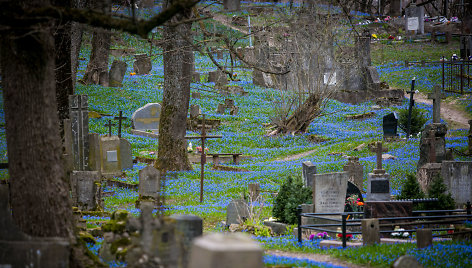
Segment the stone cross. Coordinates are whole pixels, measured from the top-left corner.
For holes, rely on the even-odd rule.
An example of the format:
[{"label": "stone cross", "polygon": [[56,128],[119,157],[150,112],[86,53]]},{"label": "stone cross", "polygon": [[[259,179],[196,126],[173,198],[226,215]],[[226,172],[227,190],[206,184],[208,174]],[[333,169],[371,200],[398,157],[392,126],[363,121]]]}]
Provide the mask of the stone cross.
[{"label": "stone cross", "polygon": [[109,129],[108,136],[111,137],[112,135],[112,129],[111,131],[112,126],[115,126],[115,124],[112,124],[110,119],[109,121],[108,119],[108,123],[103,126],[110,128]]},{"label": "stone cross", "polygon": [[74,170],[88,170],[89,161],[89,157],[88,118],[88,95],[69,95],[69,112],[71,125],[72,139],[73,166]]},{"label": "stone cross", "polygon": [[414,96],[415,92],[414,88],[415,84],[415,76],[412,80],[411,85],[411,89],[410,91],[406,91],[406,93],[410,94],[409,110],[408,117],[407,133],[407,137],[405,138],[409,139],[411,127],[411,121],[412,109],[414,105]]},{"label": "stone cross", "polygon": [[118,117],[114,117],[115,120],[118,120],[118,137],[121,138],[121,134],[122,120],[128,119],[126,118],[128,117],[123,117],[122,115],[122,111],[119,111],[119,115]]},{"label": "stone cross", "polygon": [[387,148],[382,148],[382,142],[376,142],[375,148],[374,146],[371,151],[376,153],[377,158],[376,161],[377,165],[375,171],[374,169],[374,173],[383,173],[386,171],[382,169],[382,156],[383,152],[387,152]]},{"label": "stone cross", "polygon": [[435,85],[433,91],[433,93],[429,93],[428,95],[428,99],[432,99],[433,101],[433,123],[440,123],[440,107],[441,99],[445,99],[443,98],[447,97],[443,94],[441,94],[441,86],[439,85]]},{"label": "stone cross", "polygon": [[436,163],[436,147],[435,142],[436,138],[435,136],[435,132],[432,128],[429,133],[429,137],[428,139],[430,142],[430,153],[429,162],[432,163]]}]

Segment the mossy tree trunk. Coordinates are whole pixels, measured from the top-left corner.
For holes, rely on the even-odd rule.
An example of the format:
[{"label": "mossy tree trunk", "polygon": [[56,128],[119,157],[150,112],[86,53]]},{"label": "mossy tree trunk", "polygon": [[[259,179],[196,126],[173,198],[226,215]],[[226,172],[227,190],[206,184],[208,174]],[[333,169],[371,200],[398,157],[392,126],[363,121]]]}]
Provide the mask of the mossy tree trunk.
[{"label": "mossy tree trunk", "polygon": [[[104,86],[108,86],[108,64],[109,54],[111,42],[111,34],[109,30],[98,28],[94,28],[93,32],[92,43],[92,48],[89,61],[87,65],[86,71],[82,80],[82,82],[88,85],[93,84],[99,84]],[[92,0],[92,8],[105,13],[109,13],[111,8],[111,4],[109,0]]]},{"label": "mossy tree trunk", "polygon": [[158,160],[155,166],[162,171],[179,170],[191,170],[192,168],[187,157],[185,136],[186,132],[186,122],[189,105],[190,91],[192,55],[193,51],[188,41],[189,37],[192,36],[191,29],[191,23],[178,23],[191,17],[191,10],[187,9],[182,11],[173,18],[170,23],[175,26],[165,25],[163,34],[165,41],[163,45],[164,79],[163,100],[159,128]]},{"label": "mossy tree trunk", "polygon": [[[28,28],[14,28],[3,34],[1,39],[1,54],[2,82],[6,128],[6,137],[8,153],[10,182],[10,198],[13,217],[20,228],[29,235],[43,237],[51,236],[64,237],[71,237],[73,232],[72,214],[61,154],[61,144],[60,140],[55,87],[54,39],[51,31],[52,23],[48,22],[40,25],[34,25]],[[27,7],[36,7],[49,4],[49,0],[21,0],[21,5]]]}]

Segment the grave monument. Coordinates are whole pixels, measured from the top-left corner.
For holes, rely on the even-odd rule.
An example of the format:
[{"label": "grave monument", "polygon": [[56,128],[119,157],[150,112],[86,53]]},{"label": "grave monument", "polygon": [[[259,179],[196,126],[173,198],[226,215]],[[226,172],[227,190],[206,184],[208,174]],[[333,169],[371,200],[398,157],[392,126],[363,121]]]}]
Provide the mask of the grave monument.
[{"label": "grave monument", "polygon": [[373,148],[376,154],[377,161],[377,165],[373,172],[368,174],[367,200],[368,201],[386,201],[390,200],[390,192],[389,175],[382,167],[382,152],[383,154],[382,142],[376,142],[376,146]]}]

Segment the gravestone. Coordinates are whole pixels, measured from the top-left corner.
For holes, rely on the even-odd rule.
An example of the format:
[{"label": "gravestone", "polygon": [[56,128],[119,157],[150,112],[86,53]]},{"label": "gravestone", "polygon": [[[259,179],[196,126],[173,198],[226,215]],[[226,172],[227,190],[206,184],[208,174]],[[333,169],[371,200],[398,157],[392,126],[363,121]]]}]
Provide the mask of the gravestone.
[{"label": "gravestone", "polygon": [[192,246],[189,264],[189,268],[215,267],[236,268],[246,267],[249,268],[263,268],[263,250],[258,243],[250,239],[250,237],[241,233],[226,234],[218,233],[214,233],[195,239]]},{"label": "gravestone", "polygon": [[310,161],[306,161],[302,163],[302,174],[303,182],[304,186],[312,189],[313,188],[313,184],[314,176],[316,173],[316,166]]},{"label": "gravestone", "polygon": [[441,169],[441,175],[448,189],[455,201],[457,206],[461,206],[472,200],[472,161],[443,161]]},{"label": "gravestone", "polygon": [[134,55],[135,59],[133,66],[134,72],[138,75],[149,74],[152,69],[152,65],[151,58],[146,54],[136,54],[138,55]]},{"label": "gravestone", "polygon": [[348,162],[347,164],[343,166],[343,171],[347,172],[349,175],[349,182],[353,183],[354,185],[360,189],[363,189],[363,183],[364,171],[363,167],[359,162],[359,157],[351,156],[348,158]]},{"label": "gravestone", "polygon": [[89,169],[92,171],[98,171],[99,175],[101,175],[101,168],[100,147],[100,138],[99,134],[95,133],[90,133],[89,136]]},{"label": "gravestone", "polygon": [[460,58],[461,58],[465,60],[472,56],[472,35],[463,35],[461,36],[460,37]]},{"label": "gravestone", "polygon": [[428,247],[432,245],[433,244],[432,229],[418,229],[416,233],[417,243],[417,248],[419,249]]},{"label": "gravestone", "polygon": [[430,155],[429,159],[430,163],[428,163],[419,168],[417,172],[417,179],[420,186],[422,190],[426,193],[429,189],[429,184],[433,181],[434,177],[441,173],[441,163],[436,163],[435,141],[436,139],[434,130],[430,129],[429,136],[428,140],[430,144]]},{"label": "gravestone", "polygon": [[391,0],[390,3],[389,15],[393,17],[396,17],[401,16],[402,10],[402,0]]},{"label": "gravestone", "polygon": [[413,203],[410,201],[366,201],[364,207],[364,219],[373,218],[380,218],[401,217],[408,217],[412,216]]},{"label": "gravestone", "polygon": [[225,109],[226,109],[224,104],[219,103],[217,107],[216,113],[219,114],[223,114],[225,113]]},{"label": "gravestone", "polygon": [[390,137],[394,137],[398,136],[397,131],[398,121],[398,117],[396,113],[394,112],[383,117],[383,135],[384,139]]},{"label": "gravestone", "polygon": [[365,68],[367,69],[366,70],[367,80],[366,78],[367,86],[367,90],[374,91],[379,91],[380,89],[380,83],[381,83],[379,74],[375,66],[369,66]]},{"label": "gravestone", "polygon": [[417,261],[415,257],[407,255],[402,255],[396,259],[392,265],[392,268],[423,268],[423,266]]},{"label": "gravestone", "polygon": [[368,174],[367,201],[386,201],[390,200],[390,192],[389,175],[382,167],[382,154],[384,151],[382,147],[382,142],[376,142],[376,146],[373,148],[376,153],[377,163],[376,169],[373,170],[373,172]]},{"label": "gravestone", "polygon": [[344,211],[345,199],[346,194],[347,190],[347,182],[349,176],[347,172],[335,172],[337,173],[316,174],[314,175],[313,188],[313,203],[315,207],[315,213],[339,213]]},{"label": "gravestone", "polygon": [[197,118],[201,113],[202,115],[202,112],[199,105],[193,104],[190,107],[190,118]]},{"label": "gravestone", "polygon": [[216,86],[217,85],[224,85],[228,84],[228,82],[226,74],[219,70],[215,70],[217,71],[213,71],[209,72],[208,77],[208,82],[214,82]]},{"label": "gravestone", "polygon": [[175,224],[175,229],[177,244],[181,245],[178,263],[178,267],[182,267],[184,268],[188,267],[188,263],[190,255],[190,250],[193,242],[195,238],[202,236],[203,232],[203,221],[200,217],[192,215],[173,215],[169,217],[177,222]]},{"label": "gravestone", "polygon": [[15,223],[12,217],[9,201],[9,193],[7,184],[0,184],[0,267],[4,268],[29,267],[69,267],[69,263],[70,247],[68,239],[56,237],[31,237],[22,232],[20,228]]},{"label": "gravestone", "polygon": [[248,189],[250,201],[254,202],[255,201],[257,200],[261,191],[259,183],[252,183],[248,185]]},{"label": "gravestone", "polygon": [[72,144],[73,164],[74,170],[88,170],[89,166],[89,148],[88,125],[88,95],[69,95],[69,112],[71,125],[72,137]]},{"label": "gravestone", "polygon": [[362,232],[362,241],[364,246],[369,245],[380,244],[380,235],[379,220],[377,219],[363,219],[361,220]]},{"label": "gravestone", "polygon": [[418,161],[417,168],[418,169],[427,163],[431,163],[431,144],[430,133],[433,129],[435,137],[434,143],[435,145],[436,162],[439,163],[445,160],[452,160],[452,156],[449,156],[446,151],[446,145],[445,136],[447,132],[447,126],[444,124],[440,124],[437,123],[433,124],[427,124],[424,129],[421,133],[420,144],[420,156]]},{"label": "gravestone", "polygon": [[124,61],[114,60],[110,69],[109,76],[109,86],[112,87],[121,87],[127,69],[127,65]]},{"label": "gravestone", "polygon": [[161,105],[158,103],[149,103],[144,106],[138,109],[132,114],[132,118],[133,128],[137,130],[141,130],[145,131],[148,130],[153,130],[157,131],[158,129],[161,109]]},{"label": "gravestone", "polygon": [[193,72],[192,75],[192,82],[196,83],[200,83],[201,79],[200,73],[196,72]]},{"label": "gravestone", "polygon": [[249,216],[249,212],[247,203],[244,200],[240,199],[233,199],[229,204],[227,208],[227,212],[226,225],[228,226],[232,224],[240,224],[244,222]]},{"label": "gravestone", "polygon": [[239,111],[239,107],[235,106],[232,106],[230,109],[230,115],[234,115],[233,116],[237,115]]},{"label": "gravestone", "polygon": [[232,12],[232,11],[236,11],[240,10],[240,5],[241,7],[240,0],[223,0],[223,2],[224,10]]},{"label": "gravestone", "polygon": [[121,168],[122,166],[120,150],[121,140],[116,136],[101,136],[100,139],[100,148],[101,156],[100,154],[101,164],[101,172],[104,177],[109,178],[114,176],[118,176],[122,174]]},{"label": "gravestone", "polygon": [[407,34],[413,34],[415,35],[420,34],[424,34],[424,7],[422,6],[418,6],[417,7],[415,3],[411,3],[409,7],[405,9],[405,27]]},{"label": "gravestone", "polygon": [[144,197],[150,197],[154,199],[155,200],[157,200],[159,196],[160,186],[160,172],[152,166],[148,166],[143,169],[139,171],[139,191],[138,189],[140,199]]},{"label": "gravestone", "polygon": [[121,168],[122,170],[127,169],[131,169],[133,168],[132,149],[131,143],[127,140],[123,138],[120,138],[120,148]]},{"label": "gravestone", "polygon": [[72,204],[82,210],[87,211],[96,210],[102,207],[100,177],[98,171],[72,171],[70,177]]}]

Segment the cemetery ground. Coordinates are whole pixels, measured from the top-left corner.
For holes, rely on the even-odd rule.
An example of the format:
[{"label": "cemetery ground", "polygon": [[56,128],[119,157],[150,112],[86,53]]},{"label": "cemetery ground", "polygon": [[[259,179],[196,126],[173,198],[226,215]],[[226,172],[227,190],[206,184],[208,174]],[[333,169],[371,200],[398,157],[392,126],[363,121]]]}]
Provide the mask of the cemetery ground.
[{"label": "cemetery ground", "polygon": [[[223,136],[219,139],[209,139],[204,142],[210,153],[240,153],[251,158],[241,160],[239,166],[227,162],[221,165],[232,167],[232,171],[217,170],[210,160],[205,166],[203,202],[199,202],[200,180],[200,163],[193,164],[193,171],[174,172],[161,179],[165,205],[163,211],[154,213],[175,214],[193,214],[203,218],[204,233],[228,231],[222,222],[226,217],[226,209],[231,200],[247,196],[248,184],[259,183],[261,188],[260,199],[251,204],[254,212],[248,220],[237,229],[249,233],[268,251],[263,260],[267,266],[287,267],[388,267],[401,255],[413,255],[424,267],[472,267],[472,243],[465,241],[448,241],[436,242],[426,249],[417,249],[415,244],[386,244],[353,248],[321,248],[318,240],[304,240],[300,246],[292,232],[294,226],[289,227],[285,235],[273,236],[262,224],[262,220],[272,217],[273,196],[288,176],[301,177],[303,162],[310,161],[316,165],[318,173],[339,172],[347,162],[347,156],[357,156],[364,169],[364,192],[367,188],[367,174],[375,168],[376,155],[369,151],[369,143],[382,140],[382,116],[408,107],[408,98],[399,106],[372,108],[376,103],[370,102],[353,105],[329,100],[323,113],[309,127],[307,133],[296,135],[266,136],[269,131],[266,127],[274,113],[272,101],[278,97],[279,91],[253,85],[250,70],[241,68],[234,69],[238,79],[230,84],[242,86],[248,95],[231,95],[240,112],[236,115],[215,113],[217,106],[226,98],[213,89],[214,83],[207,82],[208,71],[216,70],[207,56],[195,53],[195,70],[202,74],[200,83],[192,83],[191,91],[201,93],[201,98],[191,98],[190,104],[198,104],[208,119],[221,119],[221,125],[208,134]],[[110,87],[77,85],[76,94],[86,94],[89,98],[90,132],[106,135],[109,129],[104,125],[121,111],[128,119],[123,122],[122,136],[132,143],[132,153],[137,162],[121,176],[112,179],[132,186],[138,184],[138,172],[157,158],[157,139],[139,136],[131,134],[131,116],[134,111],[148,103],[162,102],[163,70],[162,55],[152,56],[153,67],[150,75],[134,75],[132,66],[133,56],[122,57],[128,65],[122,87],[114,88]],[[458,44],[456,40],[447,45],[415,43],[408,42],[395,44],[385,42],[374,46],[372,56],[382,79],[392,87],[409,90],[412,77],[416,77],[416,88],[423,94],[431,93],[433,85],[440,83],[439,66],[404,66],[402,53],[407,50],[408,60],[437,60],[439,55],[449,56],[457,51]],[[415,134],[409,140],[403,139],[384,143],[393,159],[383,160],[383,167],[391,175],[390,182],[392,196],[400,193],[407,174],[416,172],[416,164],[419,158],[419,136]],[[84,216],[88,228],[101,226],[110,219],[111,212],[122,209],[138,217],[141,211],[134,206],[139,193],[131,187],[115,187],[107,185],[104,189],[104,213]],[[446,136],[446,146],[463,152],[467,150],[467,126],[458,123]],[[465,97],[448,93],[449,111],[459,110],[464,118],[472,119],[472,100],[470,95]],[[120,33],[114,48],[134,48],[136,53],[149,53],[148,43],[127,34]],[[83,76],[90,53],[90,36],[85,36],[85,45],[82,49],[78,77]],[[3,108],[0,112],[1,162],[7,161]],[[415,105],[432,121],[432,105],[418,101]],[[374,111],[374,116],[363,119],[346,119],[347,115],[361,114]],[[97,243],[88,245],[96,255],[104,238],[96,237]],[[217,60],[220,64],[228,64],[228,54]],[[202,144],[198,140],[191,140],[194,149]],[[2,178],[8,178],[7,170],[0,170]],[[471,160],[469,158],[457,155],[456,160]],[[120,266],[125,264],[111,261],[110,266]],[[188,131],[187,136],[199,135],[199,132]],[[321,254],[318,258],[308,258],[312,253]],[[281,255],[277,251],[292,252]],[[406,133],[400,132],[400,136],[404,138]],[[118,133],[115,127],[112,134]]]}]

